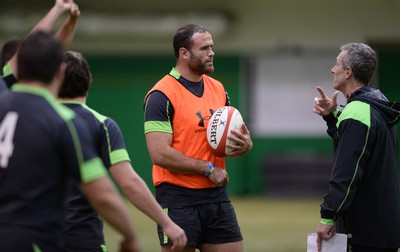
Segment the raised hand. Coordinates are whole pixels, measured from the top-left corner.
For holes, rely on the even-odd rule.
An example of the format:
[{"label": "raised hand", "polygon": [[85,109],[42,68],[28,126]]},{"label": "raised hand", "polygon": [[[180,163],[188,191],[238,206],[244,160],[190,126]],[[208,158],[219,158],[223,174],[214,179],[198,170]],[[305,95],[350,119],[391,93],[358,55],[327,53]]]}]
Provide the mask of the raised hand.
[{"label": "raised hand", "polygon": [[80,11],[79,7],[76,3],[72,3],[71,8],[69,10],[70,15],[74,17],[79,17],[80,15]]},{"label": "raised hand", "polygon": [[321,116],[325,116],[328,115],[336,110],[338,105],[337,101],[337,97],[339,93],[339,91],[335,91],[331,99],[327,97],[323,89],[319,86],[315,87],[319,93],[321,97],[320,98],[316,97],[314,99],[314,103],[313,112]]},{"label": "raised hand", "polygon": [[56,0],[54,7],[56,7],[59,11],[63,12],[65,11],[69,11],[74,3],[73,0]]}]

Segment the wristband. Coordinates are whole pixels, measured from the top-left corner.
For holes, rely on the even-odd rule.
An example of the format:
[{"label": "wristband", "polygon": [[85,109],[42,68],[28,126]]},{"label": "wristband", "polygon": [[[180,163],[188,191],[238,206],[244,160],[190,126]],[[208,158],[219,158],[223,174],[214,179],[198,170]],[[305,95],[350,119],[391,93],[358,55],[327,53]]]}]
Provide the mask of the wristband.
[{"label": "wristband", "polygon": [[332,219],[326,219],[322,218],[320,222],[321,224],[333,226],[334,224],[334,220]]},{"label": "wristband", "polygon": [[214,171],[215,167],[213,163],[209,162],[209,164],[207,169],[208,170],[204,172],[204,175],[208,176]]}]

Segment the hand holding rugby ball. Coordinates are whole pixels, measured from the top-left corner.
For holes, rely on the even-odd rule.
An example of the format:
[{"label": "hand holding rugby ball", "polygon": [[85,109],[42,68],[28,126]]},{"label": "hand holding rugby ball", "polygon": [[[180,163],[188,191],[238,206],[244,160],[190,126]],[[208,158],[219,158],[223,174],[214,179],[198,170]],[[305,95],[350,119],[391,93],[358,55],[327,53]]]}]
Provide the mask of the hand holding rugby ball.
[{"label": "hand holding rugby ball", "polygon": [[231,144],[231,141],[227,138],[232,135],[231,131],[234,129],[240,131],[243,124],[243,119],[239,111],[235,108],[231,106],[224,106],[217,110],[211,117],[208,124],[207,129],[207,138],[208,144],[213,154],[220,157],[224,157],[234,150],[226,146],[228,143]]}]

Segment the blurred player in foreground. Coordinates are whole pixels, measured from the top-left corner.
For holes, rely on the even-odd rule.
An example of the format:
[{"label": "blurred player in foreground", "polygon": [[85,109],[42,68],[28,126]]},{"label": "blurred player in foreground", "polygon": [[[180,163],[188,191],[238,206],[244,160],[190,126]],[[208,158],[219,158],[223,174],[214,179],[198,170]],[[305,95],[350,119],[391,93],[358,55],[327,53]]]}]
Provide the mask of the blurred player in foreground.
[{"label": "blurred player in foreground", "polygon": [[4,81],[2,77],[0,77],[0,96],[3,92],[7,93],[6,92],[8,93],[9,90],[8,87]]},{"label": "blurred player in foreground", "polygon": [[[59,97],[63,104],[70,108],[83,118],[89,127],[91,141],[93,142],[97,153],[101,158],[104,164],[130,201],[140,210],[161,226],[163,230],[172,241],[174,251],[179,251],[185,246],[187,240],[184,231],[169,218],[158,204],[145,183],[132,168],[121,131],[115,121],[108,117],[102,115],[91,109],[85,104],[89,89],[92,79],[88,63],[80,53],[70,51],[65,53],[64,60],[66,64],[66,72],[64,82],[59,92]],[[97,213],[92,209],[87,198],[82,193],[77,182],[71,181],[68,199],[66,222],[64,235],[66,248],[71,252],[86,251],[101,251],[100,247],[105,247],[104,242],[102,221],[98,217]]]},{"label": "blurred player in foreground", "polygon": [[[400,180],[397,162],[397,146],[396,125],[400,119],[400,104],[388,101],[379,90],[368,87],[377,66],[377,58],[375,53],[369,46],[359,43],[351,43],[342,46],[335,65],[331,70],[334,76],[333,88],[337,90],[333,95],[332,99],[327,97],[321,87],[316,88],[322,97],[314,99],[314,112],[323,117],[328,127],[327,133],[333,138],[335,155],[329,190],[325,197],[320,209],[321,213],[321,222],[318,228],[318,247],[321,248],[321,240],[330,239],[336,232],[349,234],[349,251],[356,252],[396,252],[400,244]],[[337,96],[340,91],[346,97],[347,103],[342,111],[338,111]]]},{"label": "blurred player in foreground", "polygon": [[[211,113],[221,107],[229,104],[229,100],[222,83],[206,75],[214,71],[213,59],[214,57],[212,36],[204,27],[192,24],[179,28],[173,39],[173,44],[176,60],[176,66],[149,91],[145,98],[145,131],[148,150],[153,163],[153,181],[156,188],[156,198],[172,220],[184,229],[188,238],[188,244],[184,251],[193,252],[197,248],[204,252],[222,251],[237,252],[243,252],[242,237],[235,212],[227,194],[226,185],[229,180],[225,165],[225,159],[212,154],[207,145],[206,129]],[[231,140],[236,144],[230,146],[235,150],[230,156],[243,156],[253,147],[248,128],[243,124],[241,131],[233,131],[234,136]],[[160,243],[164,252],[171,251],[171,242],[159,227],[158,231]]]},{"label": "blurred player in foreground", "polygon": [[17,54],[17,67],[20,84],[13,85],[13,92],[2,96],[0,100],[0,243],[1,251],[9,252],[42,251],[62,251],[61,236],[64,219],[65,196],[67,181],[71,177],[77,180],[93,206],[106,220],[123,235],[124,239],[121,245],[122,250],[136,252],[136,235],[124,204],[111,181],[107,178],[105,169],[88,139],[87,125],[77,117],[74,112],[59,104],[55,99],[64,76],[63,51],[61,44],[52,36],[47,33],[39,31],[30,34],[22,43]]}]

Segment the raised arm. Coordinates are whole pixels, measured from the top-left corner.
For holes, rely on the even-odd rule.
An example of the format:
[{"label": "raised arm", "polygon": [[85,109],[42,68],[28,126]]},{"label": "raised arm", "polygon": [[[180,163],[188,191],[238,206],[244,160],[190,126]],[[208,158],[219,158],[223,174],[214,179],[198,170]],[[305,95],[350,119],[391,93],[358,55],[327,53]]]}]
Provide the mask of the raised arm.
[{"label": "raised arm", "polygon": [[65,50],[66,49],[67,49],[71,43],[74,37],[76,29],[76,25],[79,17],[80,15],[80,10],[78,5],[74,3],[73,2],[69,12],[69,15],[55,35],[61,42]]},{"label": "raised arm", "polygon": [[[63,13],[70,10],[74,4],[73,0],[56,0],[54,5],[49,11],[33,28],[30,32],[31,33],[35,31],[42,30],[48,32],[52,31],[57,21]],[[18,80],[17,61],[17,56],[16,58],[17,53],[16,52],[9,62],[13,74]],[[61,41],[65,49],[65,44],[69,45],[70,41],[64,42],[62,39]],[[73,34],[72,36],[65,36],[68,40],[70,37],[72,41]],[[70,14],[70,19],[72,14]],[[61,28],[65,27],[63,25]],[[66,23],[69,20],[67,19]],[[79,13],[79,8],[78,11]],[[75,22],[76,24],[76,19]],[[76,12],[75,13],[76,16]]]},{"label": "raised arm", "polygon": [[54,5],[49,11],[34,27],[31,31],[32,32],[39,30],[50,32],[52,31],[57,21],[64,12],[69,11],[74,3],[73,0],[56,0]]}]

